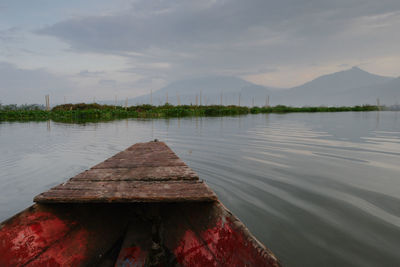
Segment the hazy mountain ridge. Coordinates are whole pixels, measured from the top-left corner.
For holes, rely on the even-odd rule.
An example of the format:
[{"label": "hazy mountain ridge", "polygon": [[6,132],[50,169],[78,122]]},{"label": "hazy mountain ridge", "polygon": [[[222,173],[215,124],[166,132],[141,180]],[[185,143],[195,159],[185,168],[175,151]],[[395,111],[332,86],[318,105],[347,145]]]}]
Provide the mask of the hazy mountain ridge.
[{"label": "hazy mountain ridge", "polygon": [[351,89],[383,83],[393,79],[392,77],[386,77],[373,74],[367,72],[357,67],[350,68],[351,69],[334,73],[321,76],[311,81],[299,86],[291,88],[290,90],[298,92],[301,91],[329,91],[333,88],[336,92],[345,91]]},{"label": "hazy mountain ridge", "polygon": [[[165,103],[168,93],[168,102],[174,104],[178,104],[178,98],[181,104],[195,104],[196,98],[200,99],[200,93],[202,96],[202,104],[221,104],[221,95],[223,105],[235,104],[239,104],[239,97],[241,105],[265,105],[268,95],[272,105],[312,106],[329,105],[333,106],[350,105],[376,104],[376,98],[380,99],[381,104],[392,105],[400,102],[400,78],[387,77],[369,73],[357,67],[346,70],[321,76],[313,80],[302,85],[287,89],[282,89],[272,88],[254,84],[236,77],[222,76],[212,76],[176,81],[157,91],[152,93],[153,104],[157,105]],[[135,98],[130,100],[130,103],[150,103],[151,98],[150,94]]]},{"label": "hazy mountain ridge", "polygon": [[[271,94],[274,89],[255,84],[236,77],[226,76],[212,76],[208,77],[204,77],[177,81],[171,83],[165,87],[152,93],[153,104],[157,105],[166,102],[168,93],[168,102],[172,104],[177,104],[179,99],[182,104],[196,104],[196,95],[200,105],[200,93],[202,98],[202,104],[221,104],[221,94],[222,96],[222,103],[225,105],[233,104],[237,105],[239,101],[239,92],[241,95],[241,104],[246,105],[250,105],[248,97],[250,96],[263,95],[264,103],[265,103],[265,96]],[[151,99],[150,93],[133,99],[129,102],[138,103],[150,103]]]},{"label": "hazy mountain ridge", "polygon": [[[381,98],[390,99],[381,88],[396,78],[376,75],[367,72],[357,67],[350,68],[351,69],[330,74],[324,75],[302,85],[289,89],[281,94],[281,101],[289,105],[301,106],[304,105],[349,105],[375,104],[377,98]],[[399,95],[400,91],[397,91],[397,95]]]}]

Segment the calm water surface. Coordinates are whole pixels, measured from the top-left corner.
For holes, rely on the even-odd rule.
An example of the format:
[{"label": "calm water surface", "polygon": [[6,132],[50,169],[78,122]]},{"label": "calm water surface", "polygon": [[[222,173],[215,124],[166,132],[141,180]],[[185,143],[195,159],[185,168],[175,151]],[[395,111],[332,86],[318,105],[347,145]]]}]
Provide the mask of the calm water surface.
[{"label": "calm water surface", "polygon": [[27,123],[0,123],[0,222],[30,205],[35,195],[58,184],[135,143],[147,141],[157,138],[164,141],[213,188],[225,205],[245,223],[255,236],[268,246],[281,260],[285,266],[400,266],[400,112],[370,112],[366,113],[330,113],[270,115],[253,115],[238,117],[208,118],[193,118],[162,120],[140,120],[132,119],[105,123],[69,124],[51,122]]}]

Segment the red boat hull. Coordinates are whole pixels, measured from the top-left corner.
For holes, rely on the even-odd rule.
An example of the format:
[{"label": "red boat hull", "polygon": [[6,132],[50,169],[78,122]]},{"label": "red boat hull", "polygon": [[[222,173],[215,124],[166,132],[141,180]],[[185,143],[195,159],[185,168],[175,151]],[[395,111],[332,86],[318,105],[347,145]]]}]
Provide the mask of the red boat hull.
[{"label": "red boat hull", "polygon": [[0,266],[107,266],[279,266],[279,262],[273,254],[252,236],[243,224],[220,203],[219,201],[204,203],[158,203],[116,204],[54,204],[48,205],[36,204],[6,221],[0,225]]}]

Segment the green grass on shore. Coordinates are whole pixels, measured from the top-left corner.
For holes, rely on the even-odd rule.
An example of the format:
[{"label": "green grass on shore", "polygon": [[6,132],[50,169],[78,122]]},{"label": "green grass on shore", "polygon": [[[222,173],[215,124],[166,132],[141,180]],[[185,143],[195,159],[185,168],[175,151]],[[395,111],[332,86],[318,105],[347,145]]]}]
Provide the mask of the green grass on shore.
[{"label": "green grass on shore", "polygon": [[94,104],[82,104],[67,104],[55,106],[52,110],[48,111],[37,109],[30,110],[22,109],[0,109],[0,121],[33,121],[50,120],[64,122],[106,121],[127,118],[163,118],[176,117],[199,116],[226,116],[265,113],[280,113],[303,112],[337,112],[360,111],[376,111],[379,107],[370,105],[347,107],[292,107],[280,105],[271,107],[255,107],[233,106],[221,106],[217,105],[205,106],[198,106],[188,105],[174,106],[167,104],[162,106],[142,105],[128,107]]}]

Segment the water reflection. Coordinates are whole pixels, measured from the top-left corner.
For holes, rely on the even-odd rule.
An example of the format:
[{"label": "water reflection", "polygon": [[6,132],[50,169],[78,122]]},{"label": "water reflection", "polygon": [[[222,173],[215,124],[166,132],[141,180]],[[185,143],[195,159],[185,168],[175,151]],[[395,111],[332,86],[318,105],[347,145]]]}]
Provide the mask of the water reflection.
[{"label": "water reflection", "polygon": [[400,246],[400,128],[397,112],[371,112],[367,113],[263,114],[237,117],[165,119],[161,120],[126,120],[103,123],[71,124],[42,122],[38,123],[0,123],[0,220],[4,219],[29,205],[33,196],[88,168],[134,143],[156,139],[165,140],[216,192],[225,205],[241,218],[255,235],[272,249],[286,266],[396,266],[400,261],[398,250]]}]

